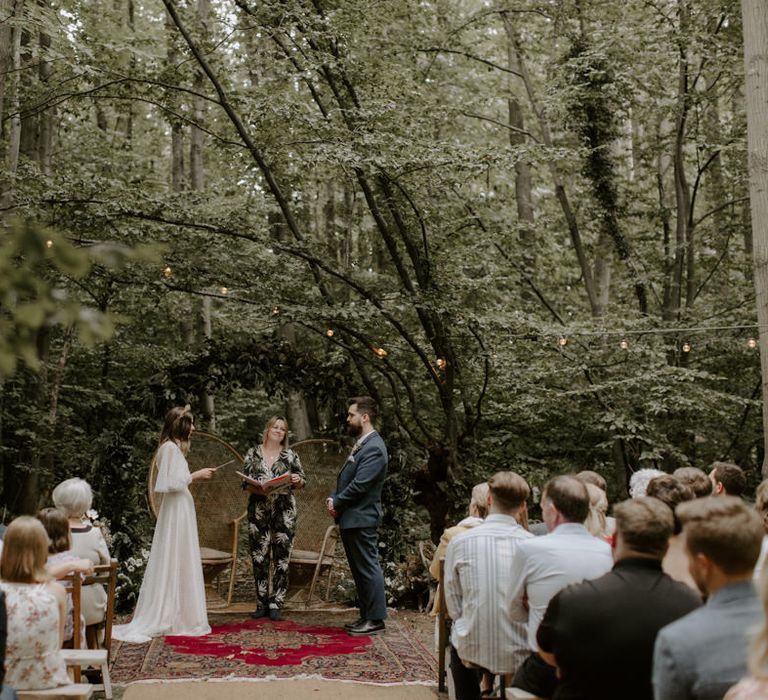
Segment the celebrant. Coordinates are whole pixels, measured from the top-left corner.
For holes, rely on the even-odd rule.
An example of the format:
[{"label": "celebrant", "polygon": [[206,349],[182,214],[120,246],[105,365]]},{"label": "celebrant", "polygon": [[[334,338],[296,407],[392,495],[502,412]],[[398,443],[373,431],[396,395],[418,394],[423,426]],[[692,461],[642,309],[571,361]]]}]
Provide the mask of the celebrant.
[{"label": "celebrant", "polygon": [[[298,455],[288,447],[288,424],[285,418],[274,415],[266,424],[261,444],[249,450],[245,457],[243,486],[250,494],[248,505],[249,541],[257,599],[257,608],[250,614],[252,618],[269,617],[272,621],[280,620],[288,585],[289,562],[296,526],[296,502],[292,491],[305,486],[305,477]],[[270,564],[274,566],[270,581]]]}]

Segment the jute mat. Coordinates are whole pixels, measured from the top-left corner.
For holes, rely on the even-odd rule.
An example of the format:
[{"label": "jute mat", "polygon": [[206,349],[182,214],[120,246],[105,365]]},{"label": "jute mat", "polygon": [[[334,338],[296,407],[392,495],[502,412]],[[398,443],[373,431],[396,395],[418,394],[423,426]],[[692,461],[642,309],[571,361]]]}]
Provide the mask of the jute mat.
[{"label": "jute mat", "polygon": [[340,698],[353,698],[360,700],[437,700],[437,688],[423,685],[408,685],[386,686],[323,680],[271,680],[267,681],[207,681],[152,683],[136,683],[126,689],[123,700],[241,700],[249,699],[278,700],[336,700]]},{"label": "jute mat", "polygon": [[[300,682],[313,682],[315,678],[330,681],[355,681],[353,688],[359,683],[436,685],[437,661],[425,643],[423,631],[396,613],[388,619],[386,633],[369,637],[349,637],[342,627],[348,617],[324,611],[298,611],[287,613],[284,621],[255,620],[239,615],[210,615],[212,634],[200,638],[182,637],[157,638],[146,644],[137,645],[117,642],[113,643],[111,677],[114,685],[123,686],[139,681],[287,679],[307,679]],[[155,687],[141,684],[136,689]]]}]

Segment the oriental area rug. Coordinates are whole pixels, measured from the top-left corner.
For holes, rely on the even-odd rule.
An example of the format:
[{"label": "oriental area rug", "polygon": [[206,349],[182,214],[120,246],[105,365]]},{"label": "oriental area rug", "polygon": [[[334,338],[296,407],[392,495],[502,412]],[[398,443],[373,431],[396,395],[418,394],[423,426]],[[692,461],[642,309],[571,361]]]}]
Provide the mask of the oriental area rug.
[{"label": "oriental area rug", "polygon": [[164,681],[200,679],[314,678],[384,684],[436,684],[438,662],[407,621],[389,618],[385,634],[366,637],[350,637],[343,629],[344,618],[325,612],[306,612],[286,613],[286,619],[278,622],[233,615],[210,615],[211,634],[201,638],[168,636],[140,645],[113,642],[111,677],[113,684],[120,685],[149,680]]}]

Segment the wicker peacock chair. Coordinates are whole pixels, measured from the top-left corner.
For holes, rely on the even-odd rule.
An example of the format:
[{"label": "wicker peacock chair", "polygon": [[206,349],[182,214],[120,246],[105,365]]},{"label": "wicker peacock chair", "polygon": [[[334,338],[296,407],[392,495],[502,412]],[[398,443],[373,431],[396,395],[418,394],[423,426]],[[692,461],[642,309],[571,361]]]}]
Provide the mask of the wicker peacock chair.
[{"label": "wicker peacock chair", "polygon": [[[205,467],[220,467],[211,480],[194,482],[189,486],[195,505],[202,563],[209,607],[220,607],[231,604],[235,582],[240,524],[246,516],[247,494],[241,487],[241,480],[235,471],[241,471],[244,461],[240,454],[230,445],[214,435],[200,431],[193,431],[188,459],[190,473]],[[162,496],[154,492],[157,471],[154,457],[150,466],[148,485],[149,500],[153,513],[157,516]],[[226,602],[213,591],[213,582],[227,567],[231,570]]]},{"label": "wicker peacock chair", "polygon": [[321,572],[325,568],[328,572],[328,581],[325,598],[328,599],[331,583],[331,573],[335,560],[335,551],[339,536],[337,527],[329,517],[326,505],[326,498],[335,490],[337,475],[346,455],[336,441],[321,439],[311,439],[296,443],[291,446],[300,458],[306,478],[306,487],[295,492],[297,504],[297,526],[293,549],[291,555],[291,564],[315,567],[306,603],[307,608],[310,604]]}]

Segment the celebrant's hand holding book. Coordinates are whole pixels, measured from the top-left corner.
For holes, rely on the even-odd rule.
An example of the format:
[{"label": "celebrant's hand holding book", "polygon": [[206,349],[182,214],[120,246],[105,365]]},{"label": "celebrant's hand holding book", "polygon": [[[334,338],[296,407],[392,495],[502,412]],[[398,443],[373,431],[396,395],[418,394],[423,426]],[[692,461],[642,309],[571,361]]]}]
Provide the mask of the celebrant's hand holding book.
[{"label": "celebrant's hand holding book", "polygon": [[286,473],[268,480],[258,480],[248,476],[238,471],[237,474],[242,478],[246,485],[246,489],[250,492],[262,496],[266,496],[291,486],[292,478],[291,473]]}]

